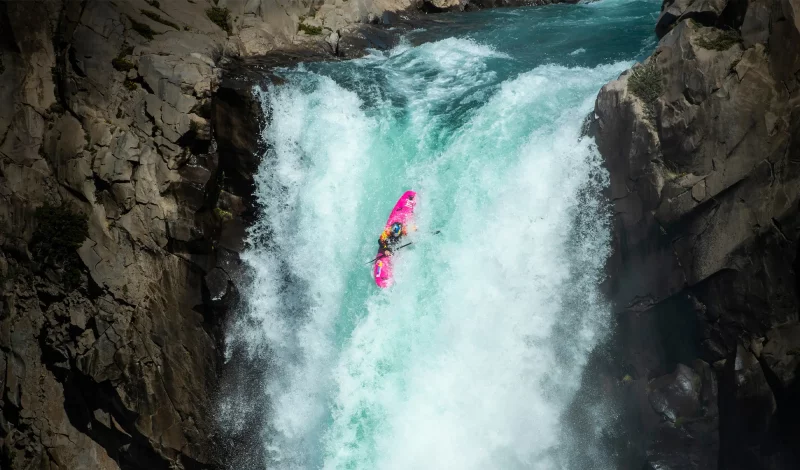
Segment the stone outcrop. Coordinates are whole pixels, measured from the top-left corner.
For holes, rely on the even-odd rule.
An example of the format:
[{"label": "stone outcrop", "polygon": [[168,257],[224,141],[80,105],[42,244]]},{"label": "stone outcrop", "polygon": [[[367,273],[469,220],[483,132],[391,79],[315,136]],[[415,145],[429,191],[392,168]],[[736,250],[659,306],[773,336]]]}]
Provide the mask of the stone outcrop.
[{"label": "stone outcrop", "polygon": [[[241,245],[243,204],[233,189],[217,182],[224,176],[212,139],[211,117],[223,56],[241,51],[241,37],[229,35],[207,17],[202,4],[171,2],[40,1],[0,3],[0,79],[3,104],[0,115],[0,387],[0,468],[217,468],[220,463],[213,443],[214,427],[212,401],[219,365],[219,331],[226,302],[234,295],[231,280],[239,265],[235,249]],[[56,263],[34,246],[36,234],[56,222],[35,211],[46,205],[85,220],[85,232],[72,256]],[[239,236],[238,242],[218,243],[228,231]],[[54,246],[64,243],[51,226]]]},{"label": "stone outcrop", "polygon": [[795,355],[800,347],[798,316],[800,304],[797,245],[800,235],[800,11],[793,0],[722,0],[686,2],[677,0],[665,2],[655,30],[661,39],[652,56],[601,89],[596,103],[593,132],[611,175],[609,195],[615,209],[614,252],[608,266],[608,290],[616,308],[617,328],[610,346],[614,360],[598,368],[618,382],[609,392],[619,406],[624,459],[631,468],[676,469],[680,468],[783,469],[800,467],[797,442],[800,437],[800,381]]}]

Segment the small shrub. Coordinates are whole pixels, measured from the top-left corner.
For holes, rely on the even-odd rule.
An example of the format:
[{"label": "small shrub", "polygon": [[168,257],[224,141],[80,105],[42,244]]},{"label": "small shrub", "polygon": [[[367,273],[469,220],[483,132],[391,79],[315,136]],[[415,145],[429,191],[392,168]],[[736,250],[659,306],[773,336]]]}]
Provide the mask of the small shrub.
[{"label": "small shrub", "polygon": [[162,17],[158,14],[154,12],[147,10],[141,10],[141,13],[145,16],[157,22],[173,28],[180,31],[180,27],[176,24]]},{"label": "small shrub", "polygon": [[230,11],[226,8],[215,7],[210,8],[206,10],[206,14],[209,19],[229,34],[231,33],[231,29],[229,23]]},{"label": "small shrub", "polygon": [[628,80],[628,86],[631,92],[643,102],[646,111],[651,118],[653,116],[656,101],[663,92],[662,72],[656,66],[654,61],[634,69]]},{"label": "small shrub", "polygon": [[214,210],[214,212],[215,216],[222,221],[227,221],[233,219],[233,216],[231,212],[225,210],[218,207],[217,206]]},{"label": "small shrub", "polygon": [[304,23],[299,23],[298,27],[298,31],[301,31],[308,35],[314,36],[315,35],[320,35],[322,32],[322,27],[307,25]]},{"label": "small shrub", "polygon": [[149,5],[155,8],[160,9],[160,5],[159,1],[155,0],[146,0]]},{"label": "small shrub", "polygon": [[633,379],[631,375],[630,374],[626,374],[622,379],[621,382],[626,385],[632,383],[633,381]]},{"label": "small shrub", "polygon": [[145,38],[149,40],[153,39],[155,33],[149,25],[142,23],[137,21],[132,18],[128,17],[132,25],[132,29]]},{"label": "small shrub", "polygon": [[66,288],[70,290],[76,287],[80,280],[81,261],[76,251],[88,236],[88,221],[85,215],[73,212],[63,206],[45,205],[35,210],[36,227],[29,246],[35,260],[43,264],[51,266],[61,271],[62,279]]},{"label": "small shrub", "polygon": [[112,60],[112,66],[117,70],[123,72],[127,72],[134,68],[134,64],[125,58],[123,57],[117,57]]},{"label": "small shrub", "polygon": [[735,44],[741,42],[741,38],[738,32],[734,30],[716,30],[708,35],[703,35],[697,38],[697,44],[702,48],[710,50],[723,51],[727,50]]},{"label": "small shrub", "polygon": [[126,79],[123,84],[129,90],[133,91],[137,89],[137,83],[130,79]]}]

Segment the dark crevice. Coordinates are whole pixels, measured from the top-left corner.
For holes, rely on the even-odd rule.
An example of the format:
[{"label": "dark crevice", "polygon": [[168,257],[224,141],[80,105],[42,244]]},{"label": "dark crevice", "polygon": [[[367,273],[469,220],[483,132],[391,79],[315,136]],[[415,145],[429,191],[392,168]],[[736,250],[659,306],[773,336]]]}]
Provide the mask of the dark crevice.
[{"label": "dark crevice", "polygon": [[75,47],[69,47],[67,54],[69,62],[74,73],[83,78],[87,76],[85,72],[79,64],[75,55]]},{"label": "dark crevice", "polygon": [[92,176],[96,192],[101,193],[102,191],[106,191],[111,192],[111,184],[102,179],[97,173],[93,172]]},{"label": "dark crevice", "polygon": [[[741,27],[747,10],[748,0],[730,0],[723,11],[719,14],[712,11],[701,11],[687,12],[679,16],[674,15],[670,13],[663,13],[655,27],[655,31],[659,39],[669,33],[679,22],[683,21],[692,20],[701,25],[707,27],[712,27],[722,29],[733,29],[737,30]],[[673,2],[665,2],[662,11],[669,7]]]},{"label": "dark crevice", "polygon": [[201,155],[209,153],[211,146],[211,140],[198,139],[198,131],[195,127],[191,127],[189,131],[179,138],[176,144],[183,148],[188,148],[193,155]]},{"label": "dark crevice", "polygon": [[132,80],[134,83],[138,83],[141,87],[149,93],[154,95],[156,94],[154,91],[146,81],[141,76],[137,76],[136,78]]},{"label": "dark crevice", "polygon": [[794,371],[794,380],[788,386],[784,387],[777,375],[761,357],[759,363],[776,402],[776,410],[768,438],[764,442],[766,455],[779,453],[784,455],[783,459],[791,458],[793,462],[785,468],[800,468],[800,448],[796,444],[800,439],[800,403],[797,399],[800,395],[800,364]]},{"label": "dark crevice", "polygon": [[748,0],[729,0],[725,8],[720,15],[719,19],[716,26],[722,28],[732,28],[738,30],[740,29],[744,21],[748,6]]},{"label": "dark crevice", "polygon": [[423,13],[429,14],[434,13],[442,13],[448,11],[448,9],[439,8],[432,3],[428,1],[424,1],[418,9]]},{"label": "dark crevice", "polygon": [[20,50],[15,39],[8,15],[8,3],[3,1],[0,5],[0,50],[6,50],[14,53],[19,54]]}]

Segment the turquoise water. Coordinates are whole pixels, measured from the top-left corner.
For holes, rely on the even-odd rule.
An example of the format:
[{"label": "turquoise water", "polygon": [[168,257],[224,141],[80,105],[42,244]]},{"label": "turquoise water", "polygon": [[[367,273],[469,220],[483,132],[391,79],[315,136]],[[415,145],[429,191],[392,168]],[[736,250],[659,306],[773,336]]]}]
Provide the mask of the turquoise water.
[{"label": "turquoise water", "polygon": [[[262,440],[270,469],[570,469],[570,456],[585,438],[565,432],[560,420],[576,391],[589,353],[604,334],[610,311],[597,290],[609,250],[609,216],[600,194],[608,179],[591,139],[582,135],[581,128],[600,87],[650,52],[656,44],[652,29],[659,2],[607,0],[589,4],[507,9],[440,17],[449,26],[410,34],[399,47],[347,62],[309,64],[278,72],[287,82],[256,91],[271,120],[262,135],[269,146],[256,179],[262,215],[250,232],[252,246],[244,255],[254,274],[246,293],[247,307],[228,335],[228,344],[244,347],[269,370],[262,397],[268,408]],[[396,255],[396,285],[384,291],[375,287],[368,262],[376,253],[377,238],[395,201],[407,188],[418,191],[418,232],[412,236],[414,245]],[[251,409],[251,403],[229,404],[229,414]],[[602,409],[595,428],[586,433],[602,433]]]}]

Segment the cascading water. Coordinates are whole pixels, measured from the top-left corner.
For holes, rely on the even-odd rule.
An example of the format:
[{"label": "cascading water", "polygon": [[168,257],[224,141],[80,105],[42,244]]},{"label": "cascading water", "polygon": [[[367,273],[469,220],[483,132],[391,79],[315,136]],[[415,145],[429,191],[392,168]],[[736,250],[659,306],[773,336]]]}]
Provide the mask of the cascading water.
[{"label": "cascading water", "polygon": [[[587,356],[602,336],[610,314],[597,289],[609,248],[609,217],[600,193],[608,178],[591,139],[581,133],[598,89],[652,49],[651,19],[659,3],[608,0],[591,4],[491,11],[447,17],[453,28],[416,34],[398,48],[344,63],[320,63],[279,71],[287,82],[256,91],[270,120],[262,135],[269,146],[257,176],[257,194],[263,213],[250,232],[251,247],[244,255],[253,275],[239,320],[229,331],[228,344],[246,348],[266,369],[263,443],[270,469],[568,469],[568,455],[576,445],[562,430],[562,416],[579,386]],[[418,191],[418,226],[413,247],[397,254],[394,287],[383,291],[375,287],[367,261],[375,255],[378,235],[394,202],[407,188]],[[258,408],[229,399],[223,409],[229,423]],[[419,34],[432,34],[419,46]]]}]

